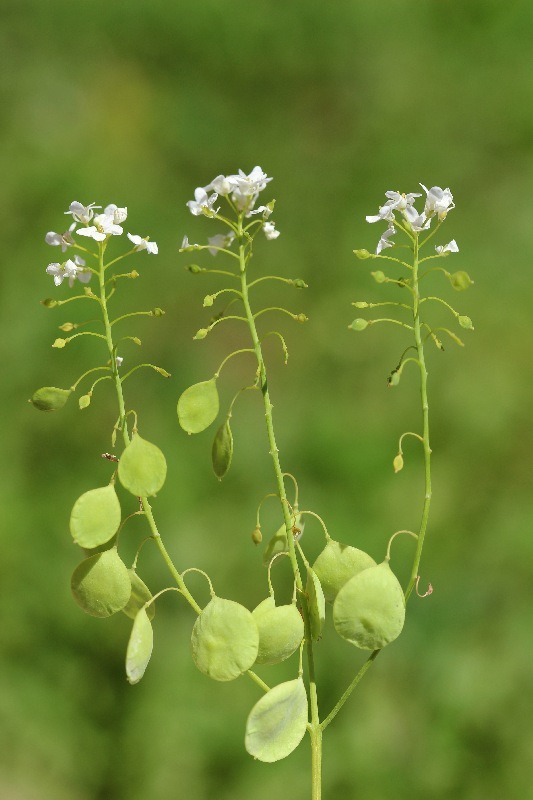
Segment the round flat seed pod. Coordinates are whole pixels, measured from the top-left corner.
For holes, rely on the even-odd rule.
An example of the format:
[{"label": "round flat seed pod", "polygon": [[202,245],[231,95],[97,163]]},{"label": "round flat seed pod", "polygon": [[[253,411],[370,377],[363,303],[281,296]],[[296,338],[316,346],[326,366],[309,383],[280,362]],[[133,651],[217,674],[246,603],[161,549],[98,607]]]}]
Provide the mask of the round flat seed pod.
[{"label": "round flat seed pod", "polygon": [[122,485],[135,496],[146,497],[155,495],[162,487],[165,481],[167,469],[166,461],[161,449],[140,437],[138,433],[134,433],[130,443],[123,452],[118,465],[118,476]]},{"label": "round flat seed pod", "polygon": [[129,600],[131,592],[131,584],[128,569],[118,555],[116,547],[90,557],[81,562],[72,574],[71,587],[74,598],[80,607],[87,613],[96,617],[107,617],[123,609]]},{"label": "round flat seed pod", "polygon": [[72,391],[54,387],[42,387],[34,393],[31,399],[31,403],[39,410],[46,411],[53,411],[61,409],[67,401]]},{"label": "round flat seed pod", "polygon": [[294,751],[305,735],[308,718],[308,705],[305,687],[302,678],[297,679],[280,684],[270,690],[255,704],[250,713],[246,724],[245,747],[248,753],[258,760],[269,763],[281,760]]},{"label": "round flat seed pod", "polygon": [[326,601],[333,603],[338,592],[349,579],[363,570],[377,565],[374,559],[365,552],[351,546],[342,544],[331,539],[317,558],[313,565],[313,569],[320,581]]},{"label": "round flat seed pod", "polygon": [[218,430],[213,443],[212,450],[212,463],[215,474],[219,480],[222,480],[229,468],[231,463],[233,452],[233,437],[228,418]]},{"label": "round flat seed pod", "polygon": [[215,377],[207,381],[198,383],[185,390],[178,400],[177,410],[180,425],[189,434],[198,433],[206,429],[217,417],[219,410],[219,399]]},{"label": "round flat seed pod", "polygon": [[127,648],[126,659],[126,674],[128,682],[133,685],[139,682],[143,676],[151,657],[153,646],[153,631],[151,623],[145,610],[141,609],[135,617],[130,637]]},{"label": "round flat seed pod", "polygon": [[[144,606],[148,602],[152,599],[152,594],[146,585],[132,568],[128,570],[131,583],[131,594],[127,604],[121,611],[134,620],[138,613]],[[149,620],[153,619],[155,612],[155,603],[152,603],[145,609]]]},{"label": "round flat seed pod", "polygon": [[81,495],[75,503],[70,516],[70,531],[74,541],[82,547],[90,549],[103,545],[113,537],[119,528],[121,519],[121,507],[114,486],[110,484],[107,486],[91,490]]},{"label": "round flat seed pod", "polygon": [[284,525],[283,523],[273,536],[269,540],[263,552],[263,564],[267,566],[275,555],[282,552],[288,552],[288,546],[285,523]]},{"label": "round flat seed pod", "polygon": [[274,599],[271,595],[259,604],[252,613],[259,631],[259,648],[255,664],[276,664],[286,659],[294,653],[301,644],[304,634],[304,625],[302,617],[293,603],[280,606],[275,605]]},{"label": "round flat seed pod", "polygon": [[308,606],[312,640],[317,641],[321,638],[323,626],[325,621],[325,600],[323,591],[319,580],[313,569],[309,568],[307,576],[306,592],[308,597]]},{"label": "round flat seed pod", "polygon": [[196,620],[191,637],[192,655],[197,668],[206,675],[218,681],[227,681],[235,679],[252,667],[257,657],[259,641],[259,634],[256,622],[250,611],[236,602],[214,596]]},{"label": "round flat seed pod", "polygon": [[385,561],[379,565],[364,570],[348,581],[339,592],[333,606],[333,619],[335,627],[340,636],[360,648],[367,650],[374,650],[382,648],[397,638],[403,628],[405,617],[405,604],[403,591],[400,584],[390,568],[389,563]]}]

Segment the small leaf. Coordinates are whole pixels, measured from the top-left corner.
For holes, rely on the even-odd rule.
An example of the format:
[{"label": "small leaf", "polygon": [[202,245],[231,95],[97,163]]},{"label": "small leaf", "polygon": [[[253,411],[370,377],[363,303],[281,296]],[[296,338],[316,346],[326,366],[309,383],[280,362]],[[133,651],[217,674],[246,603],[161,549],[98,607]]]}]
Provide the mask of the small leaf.
[{"label": "small leaf", "polygon": [[53,411],[61,409],[67,401],[72,391],[54,387],[42,387],[34,393],[30,401],[36,408],[42,411]]},{"label": "small leaf", "polygon": [[133,685],[139,682],[143,676],[151,657],[153,646],[153,629],[145,609],[141,609],[135,617],[130,637],[127,648],[126,659],[126,674],[128,682]]},{"label": "small leaf", "polygon": [[307,577],[306,591],[308,598],[308,605],[312,640],[317,641],[321,638],[325,619],[325,597],[319,580],[313,569],[308,568]]},{"label": "small leaf", "polygon": [[238,603],[214,596],[196,619],[191,638],[192,657],[199,670],[212,679],[220,681],[227,681],[235,679],[252,667],[257,657],[259,640],[259,634],[256,622],[250,611]]},{"label": "small leaf", "polygon": [[74,598],[80,607],[89,615],[102,618],[108,617],[121,610],[126,606],[131,594],[131,583],[127,567],[118,555],[115,547],[87,558],[78,565],[71,578],[71,588]]},{"label": "small leaf", "polygon": [[300,677],[294,680],[282,683],[270,690],[255,704],[250,713],[246,724],[245,747],[248,753],[258,760],[269,763],[281,760],[294,751],[304,737],[308,720],[308,708],[307,695],[303,681]]},{"label": "small leaf", "polygon": [[[133,569],[128,570],[131,583],[131,593],[129,601],[121,611],[133,620],[138,613],[152,598],[152,594],[146,585]],[[150,620],[155,616],[155,603],[152,602],[145,610]]]},{"label": "small leaf", "polygon": [[206,429],[217,417],[219,410],[219,399],[215,377],[208,381],[200,382],[186,389],[179,398],[177,408],[178,416],[181,427],[188,433],[198,433]]},{"label": "small leaf", "polygon": [[140,437],[138,433],[134,433],[131,442],[125,449],[120,459],[118,469],[118,476],[122,485],[135,496],[142,497],[153,496],[161,489],[165,481],[167,469],[166,461],[161,449]]},{"label": "small leaf", "polygon": [[229,419],[228,418],[218,430],[213,443],[212,450],[212,462],[214,471],[219,480],[222,480],[229,468],[231,463],[233,452],[233,437],[230,426]]},{"label": "small leaf", "polygon": [[74,504],[70,518],[70,531],[73,539],[80,547],[91,549],[106,543],[114,536],[120,526],[121,516],[121,507],[114,486],[110,485],[88,491],[81,495]]}]

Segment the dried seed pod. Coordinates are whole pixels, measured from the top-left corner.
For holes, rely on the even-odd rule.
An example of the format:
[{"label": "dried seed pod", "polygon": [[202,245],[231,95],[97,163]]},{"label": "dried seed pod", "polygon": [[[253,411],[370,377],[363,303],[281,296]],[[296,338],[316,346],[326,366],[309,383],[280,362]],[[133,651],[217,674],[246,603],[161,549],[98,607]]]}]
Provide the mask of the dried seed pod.
[{"label": "dried seed pod", "polygon": [[145,609],[141,609],[135,617],[130,637],[127,648],[126,659],[126,674],[128,682],[133,685],[139,682],[143,676],[151,657],[153,646],[153,631],[152,626]]},{"label": "dried seed pod", "polygon": [[255,620],[251,612],[239,603],[214,596],[197,618],[192,632],[191,643],[193,660],[200,671],[215,680],[224,681],[233,680],[252,667],[257,657],[259,642],[259,631]]},{"label": "dried seed pod", "polygon": [[47,411],[53,411],[61,409],[67,401],[70,395],[72,390],[67,390],[55,387],[42,387],[34,393],[30,401],[38,410]]},{"label": "dried seed pod", "polygon": [[382,648],[397,638],[403,628],[405,617],[405,603],[403,591],[397,579],[391,570],[387,560],[380,564],[362,571],[348,581],[339,592],[333,606],[333,619],[336,630],[340,636],[361,649],[374,650]]},{"label": "dried seed pod", "polygon": [[269,596],[258,605],[252,613],[259,631],[259,648],[255,664],[276,664],[290,657],[300,645],[304,635],[304,622],[294,603],[286,605],[276,606],[273,596]]},{"label": "dried seed pod", "polygon": [[[152,594],[146,585],[133,569],[128,570],[131,583],[131,594],[127,604],[122,610],[130,619],[135,619],[138,613],[152,598]],[[150,620],[155,616],[155,603],[151,603],[145,610]]]},{"label": "dried seed pod", "polygon": [[233,452],[233,437],[228,417],[217,432],[212,447],[212,463],[215,474],[219,480],[222,480],[229,468],[231,463]]},{"label": "dried seed pod", "polygon": [[135,496],[144,497],[155,495],[162,487],[165,481],[167,469],[166,461],[163,453],[158,447],[140,437],[138,433],[134,433],[130,443],[125,449],[120,459],[118,469],[118,476],[122,485]]},{"label": "dried seed pod", "polygon": [[74,598],[80,607],[87,613],[93,616],[105,618],[123,609],[127,604],[131,594],[131,584],[128,569],[117,553],[116,548],[112,548],[91,556],[80,563],[73,573],[71,581],[71,587]]},{"label": "dried seed pod", "polygon": [[363,570],[377,565],[374,559],[363,551],[349,545],[345,545],[333,540],[329,540],[324,549],[317,558],[313,567],[322,587],[326,601],[333,603],[339,591],[349,579]]},{"label": "dried seed pod", "polygon": [[318,641],[321,637],[325,619],[325,600],[324,595],[320,581],[312,568],[308,568],[307,577],[306,591],[308,599],[308,605],[311,634],[313,640]]},{"label": "dried seed pod", "polygon": [[70,518],[70,531],[74,541],[83,548],[91,549],[103,545],[113,537],[119,528],[121,519],[121,507],[114,486],[110,484],[106,486],[91,490],[81,495],[74,504]]},{"label": "dried seed pod", "polygon": [[219,398],[215,377],[208,381],[200,382],[190,387],[183,392],[178,401],[177,410],[180,425],[189,434],[198,433],[206,429],[217,417],[219,410]]},{"label": "dried seed pod", "polygon": [[294,680],[282,683],[269,690],[252,708],[246,723],[245,746],[248,753],[258,760],[269,763],[283,759],[294,751],[304,737],[308,721],[308,708],[307,695],[303,681],[301,677]]}]

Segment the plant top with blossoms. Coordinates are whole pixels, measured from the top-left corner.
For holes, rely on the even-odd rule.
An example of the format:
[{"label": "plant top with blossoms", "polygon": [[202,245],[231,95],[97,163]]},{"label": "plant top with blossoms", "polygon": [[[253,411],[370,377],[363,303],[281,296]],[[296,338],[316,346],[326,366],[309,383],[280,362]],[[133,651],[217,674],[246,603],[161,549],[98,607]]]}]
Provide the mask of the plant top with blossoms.
[{"label": "plant top with blossoms", "polygon": [[[244,746],[252,757],[269,764],[289,756],[308,733],[311,747],[311,800],[321,800],[322,742],[324,733],[383,649],[398,638],[404,627],[409,596],[428,597],[433,588],[419,592],[420,568],[432,494],[428,388],[425,347],[429,340],[441,350],[443,333],[460,345],[464,344],[450,327],[434,324],[426,309],[437,304],[464,329],[473,329],[472,321],[443,298],[423,291],[427,281],[444,275],[453,289],[461,292],[473,283],[465,271],[450,273],[440,263],[459,250],[454,238],[425,256],[422,251],[455,206],[450,189],[422,187],[427,196],[421,213],[414,207],[421,193],[386,192],[387,202],[366,221],[387,223],[373,254],[364,248],[354,251],[359,260],[382,260],[385,269],[370,272],[375,282],[394,292],[384,300],[352,302],[357,309],[391,308],[394,315],[355,319],[348,328],[360,332],[377,323],[391,323],[398,333],[401,355],[387,382],[397,387],[405,367],[412,363],[418,372],[421,403],[420,429],[401,433],[392,466],[397,474],[404,468],[404,446],[406,439],[417,441],[423,453],[423,483],[420,524],[416,531],[402,528],[391,534],[376,560],[355,542],[332,538],[321,515],[301,504],[298,479],[285,469],[276,434],[268,370],[263,351],[265,339],[273,336],[280,344],[285,365],[289,352],[284,333],[271,325],[272,318],[308,322],[304,312],[284,305],[268,306],[261,304],[261,287],[273,281],[298,290],[308,287],[301,278],[255,272],[254,253],[258,236],[274,242],[280,234],[271,218],[276,201],[257,202],[272,180],[258,165],[251,171],[219,176],[196,190],[187,206],[192,215],[205,217],[221,226],[202,244],[192,244],[185,235],[179,252],[220,256],[216,266],[188,263],[187,270],[218,282],[203,299],[203,308],[214,310],[192,338],[202,340],[222,324],[233,326],[244,339],[208,376],[184,390],[177,401],[178,422],[186,434],[201,434],[218,421],[210,448],[214,476],[220,481],[228,475],[235,450],[231,420],[245,391],[259,395],[273,470],[272,481],[256,505],[250,553],[265,578],[258,582],[260,601],[251,611],[238,601],[217,595],[213,579],[198,567],[177,568],[163,541],[152,507],[152,499],[165,487],[166,459],[159,447],[140,436],[137,411],[127,403],[124,384],[140,368],[147,367],[168,378],[169,372],[153,364],[138,364],[122,375],[118,346],[125,342],[141,343],[135,335],[115,336],[115,326],[136,315],[161,316],[163,310],[136,311],[111,319],[108,306],[119,284],[139,276],[136,271],[116,273],[117,262],[138,252],[157,253],[156,243],[128,232],[133,248],[106,262],[106,249],[112,238],[122,235],[128,210],[110,204],[98,215],[94,204],[72,203],[68,212],[75,221],[65,233],[47,233],[47,244],[78,252],[64,262],[46,268],[58,288],[66,278],[71,289],[80,281],[84,292],[61,300],[44,300],[49,309],[77,299],[98,304],[103,330],[84,330],[53,343],[59,349],[81,334],[103,339],[106,362],[88,369],[68,390],[44,386],[31,399],[39,410],[56,411],[91,373],[102,372],[79,401],[80,410],[88,406],[97,383],[110,380],[115,389],[118,417],[111,430],[111,452],[103,454],[108,483],[84,492],[75,502],[70,517],[70,533],[85,555],[71,577],[73,598],[85,612],[102,619],[123,611],[133,621],[125,659],[126,678],[133,685],[142,679],[150,661],[154,644],[153,622],[157,597],[168,591],[179,593],[196,615],[190,641],[192,660],[203,675],[224,683],[246,675],[262,692],[245,721]],[[367,653],[351,681],[332,708],[323,710],[315,660],[329,656],[321,637],[329,624],[350,649]],[[139,574],[143,546],[149,542],[159,550],[173,582],[153,594]],[[415,541],[411,571],[404,586],[392,570],[393,542],[403,533]],[[146,520],[147,537],[140,541],[131,566],[118,554],[124,537],[134,536],[127,522],[136,515]],[[188,589],[186,578],[193,571],[205,578],[209,599],[204,605]],[[250,360],[249,379],[237,386],[228,364],[238,357]],[[264,539],[261,514],[266,502],[276,503],[278,522]],[[222,370],[234,396],[221,413],[219,386]],[[293,678],[278,681],[275,666],[292,658]],[[318,535],[322,549],[312,563],[305,550]],[[60,325],[64,332],[95,323],[90,321]],[[95,275],[99,289],[93,292],[88,283]]]}]

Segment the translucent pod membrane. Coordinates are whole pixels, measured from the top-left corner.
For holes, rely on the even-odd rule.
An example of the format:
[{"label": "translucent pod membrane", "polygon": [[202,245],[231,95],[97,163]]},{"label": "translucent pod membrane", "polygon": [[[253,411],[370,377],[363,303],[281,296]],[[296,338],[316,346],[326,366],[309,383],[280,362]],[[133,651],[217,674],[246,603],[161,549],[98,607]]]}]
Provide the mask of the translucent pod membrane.
[{"label": "translucent pod membrane", "polygon": [[214,596],[195,621],[191,637],[192,657],[198,669],[206,675],[218,681],[227,681],[235,679],[252,667],[257,658],[259,645],[259,631],[255,620],[251,612],[243,606],[233,601]]},{"label": "translucent pod membrane", "polygon": [[93,616],[103,618],[108,617],[124,608],[130,599],[131,591],[131,583],[128,569],[117,553],[116,547],[89,557],[79,564],[72,575],[71,587],[74,598],[80,607],[87,613]]},{"label": "translucent pod membrane", "polygon": [[252,708],[246,724],[245,745],[247,752],[260,761],[271,763],[283,759],[295,750],[305,735],[308,718],[308,706],[307,695],[303,681],[301,677],[294,680],[282,683],[268,691]]},{"label": "translucent pod membrane", "polygon": [[381,649],[398,637],[402,630],[405,618],[405,603],[403,591],[400,584],[390,568],[388,560],[378,565],[364,570],[349,580],[339,592],[333,606],[333,618],[335,629],[340,636],[361,649],[370,650]]},{"label": "translucent pod membrane", "polygon": [[[289,552],[285,522],[279,528],[272,536],[269,540],[263,552],[263,564],[267,567],[275,555],[282,552]],[[302,529],[301,515],[296,512],[294,519],[294,526],[299,529]]]},{"label": "translucent pod membrane", "polygon": [[320,581],[326,601],[333,603],[339,591],[349,579],[365,569],[376,566],[374,559],[363,551],[349,545],[345,545],[331,539],[317,558],[312,568]]},{"label": "translucent pod membrane", "polygon": [[325,600],[320,581],[312,568],[308,568],[306,590],[311,634],[313,641],[318,641],[321,637],[325,619]]},{"label": "translucent pod membrane", "polygon": [[[126,605],[122,610],[130,619],[135,619],[138,613],[144,606],[148,602],[152,599],[152,594],[146,585],[132,568],[128,570],[131,584],[131,595]],[[151,603],[146,609],[147,617],[151,620],[155,615],[155,603]]]},{"label": "translucent pod membrane", "polygon": [[233,437],[230,425],[229,419],[227,419],[218,430],[212,445],[212,465],[216,476],[220,481],[225,476],[230,467],[233,453]]},{"label": "translucent pod membrane", "polygon": [[42,387],[33,394],[31,401],[34,407],[42,411],[51,411],[60,410],[66,403],[72,391],[54,387]]},{"label": "translucent pod membrane", "polygon": [[153,649],[153,631],[151,623],[146,611],[142,608],[135,617],[127,649],[126,658],[126,676],[129,683],[133,685],[139,682],[143,676],[150,660]]},{"label": "translucent pod membrane", "polygon": [[182,428],[189,434],[199,433],[209,427],[216,418],[219,411],[219,398],[215,377],[207,381],[198,383],[190,387],[183,392],[178,401],[177,410],[179,422]]},{"label": "translucent pod membrane", "polygon": [[252,613],[259,631],[259,646],[258,653],[255,663],[259,665],[264,664],[276,664],[288,658],[297,650],[301,643],[304,635],[304,625],[303,620],[295,604],[276,606],[273,596],[269,596],[258,605]]},{"label": "translucent pod membrane", "polygon": [[138,433],[134,433],[130,443],[125,449],[120,458],[118,469],[118,476],[121,483],[125,488],[137,497],[147,497],[155,495],[162,487],[166,478],[167,467],[164,455],[158,447],[140,437]]},{"label": "translucent pod membrane", "polygon": [[91,549],[107,543],[115,534],[120,526],[121,516],[121,507],[114,486],[110,485],[88,491],[81,495],[75,503],[70,516],[70,530],[73,540],[83,548]]}]

